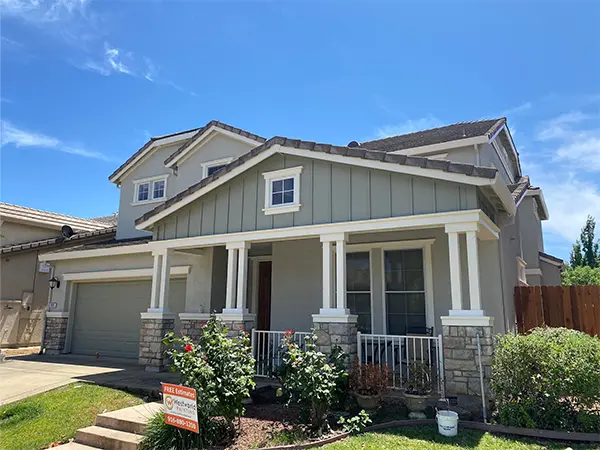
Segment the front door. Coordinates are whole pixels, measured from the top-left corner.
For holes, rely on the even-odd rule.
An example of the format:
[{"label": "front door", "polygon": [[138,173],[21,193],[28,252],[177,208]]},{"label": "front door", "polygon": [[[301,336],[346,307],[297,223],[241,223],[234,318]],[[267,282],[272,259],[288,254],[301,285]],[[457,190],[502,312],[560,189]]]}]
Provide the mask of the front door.
[{"label": "front door", "polygon": [[257,329],[260,330],[270,330],[271,300],[271,285],[272,263],[271,261],[260,261],[258,267],[258,294]]}]

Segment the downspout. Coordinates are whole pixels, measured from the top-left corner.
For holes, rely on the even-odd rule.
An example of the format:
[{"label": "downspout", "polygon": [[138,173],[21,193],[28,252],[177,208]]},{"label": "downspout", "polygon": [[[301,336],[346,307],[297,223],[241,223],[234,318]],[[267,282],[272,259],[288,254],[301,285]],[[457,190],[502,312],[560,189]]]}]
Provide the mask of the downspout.
[{"label": "downspout", "polygon": [[[52,301],[53,289],[48,288],[49,290],[47,303],[43,311],[42,328],[42,334],[41,339],[40,350],[39,354],[42,355],[45,350],[45,345],[46,323],[46,317],[50,302]],[[50,278],[54,278],[55,269],[55,265],[51,265]]]}]

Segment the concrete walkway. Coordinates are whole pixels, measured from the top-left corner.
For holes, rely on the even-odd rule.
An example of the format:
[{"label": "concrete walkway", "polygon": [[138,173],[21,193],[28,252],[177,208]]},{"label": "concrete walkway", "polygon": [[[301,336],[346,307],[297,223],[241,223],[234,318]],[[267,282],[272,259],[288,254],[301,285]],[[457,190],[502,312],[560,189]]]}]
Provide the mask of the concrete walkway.
[{"label": "concrete walkway", "polygon": [[161,382],[178,383],[178,374],[168,373],[158,373],[146,372],[143,366],[138,365],[136,360],[118,358],[97,360],[93,357],[69,355],[54,356],[36,355],[8,357],[0,366],[0,405],[6,404],[71,383],[79,381],[88,382],[110,387],[124,389],[137,393],[151,395],[158,397]]}]

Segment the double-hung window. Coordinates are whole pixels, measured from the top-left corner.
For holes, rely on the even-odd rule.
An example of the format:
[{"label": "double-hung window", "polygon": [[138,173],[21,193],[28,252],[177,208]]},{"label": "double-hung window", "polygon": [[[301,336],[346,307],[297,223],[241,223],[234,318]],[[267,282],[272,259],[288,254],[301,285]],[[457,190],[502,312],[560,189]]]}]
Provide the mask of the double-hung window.
[{"label": "double-hung window", "polygon": [[265,181],[265,206],[263,210],[266,215],[295,212],[299,210],[301,206],[300,201],[300,175],[302,171],[302,166],[290,168],[264,173],[263,174]]},{"label": "double-hung window", "polygon": [[160,201],[166,199],[166,190],[167,176],[159,176],[161,177],[156,177],[138,180],[134,181],[134,195],[133,204],[140,204]]}]

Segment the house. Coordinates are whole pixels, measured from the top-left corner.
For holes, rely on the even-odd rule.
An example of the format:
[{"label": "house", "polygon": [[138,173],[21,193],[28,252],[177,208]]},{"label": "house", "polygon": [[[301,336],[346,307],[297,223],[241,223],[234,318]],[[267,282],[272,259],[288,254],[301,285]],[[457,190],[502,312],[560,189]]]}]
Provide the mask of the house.
[{"label": "house", "polygon": [[[92,242],[114,236],[116,231],[116,222],[113,217],[90,219],[83,219],[0,202],[0,347],[16,347],[41,345],[43,314],[48,303],[49,281],[52,275],[47,263],[38,263],[38,253],[59,249],[86,242]],[[64,225],[71,227],[74,234],[67,239],[60,231]]]},{"label": "house", "polygon": [[541,222],[549,217],[543,194],[521,171],[519,156],[504,118],[451,125],[389,138],[338,146],[282,137],[265,138],[213,120],[201,128],[150,139],[108,178],[121,189],[117,238],[42,254],[39,259],[51,263],[62,284],[52,291],[47,323],[46,351],[138,358],[150,370],[161,370],[165,363],[162,335],[173,328],[194,336],[213,310],[234,330],[253,330],[255,352],[273,350],[284,329],[308,332],[315,327],[322,351],[336,344],[361,359],[416,357],[418,343],[438,369],[448,392],[467,394],[479,389],[479,373],[474,366],[474,338],[481,335],[488,377],[492,334],[515,330],[513,288],[520,284],[559,283],[560,262],[544,253]]}]

